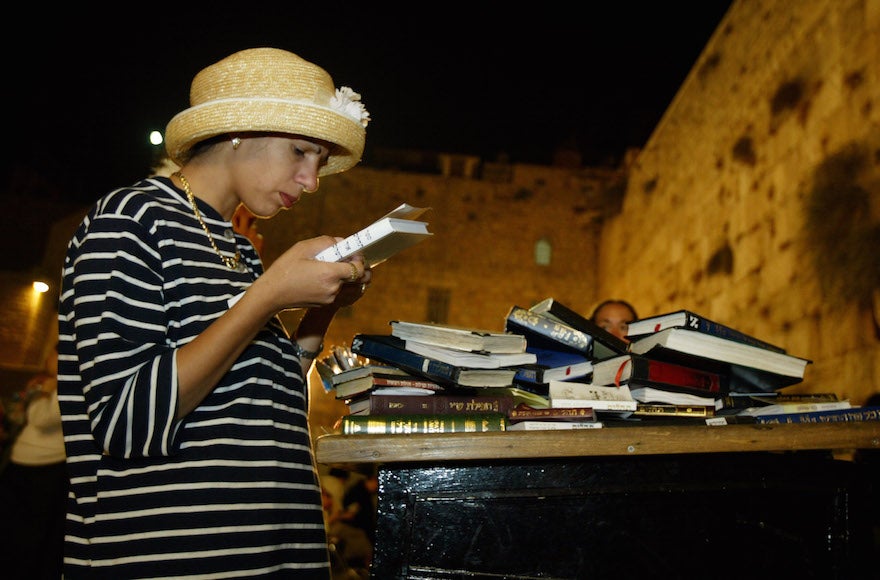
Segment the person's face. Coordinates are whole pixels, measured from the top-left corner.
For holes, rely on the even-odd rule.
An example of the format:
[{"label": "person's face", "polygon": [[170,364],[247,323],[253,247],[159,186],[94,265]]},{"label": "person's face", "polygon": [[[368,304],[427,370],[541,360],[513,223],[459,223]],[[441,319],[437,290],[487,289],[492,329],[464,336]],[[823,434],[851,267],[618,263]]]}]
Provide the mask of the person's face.
[{"label": "person's face", "polygon": [[605,304],[597,313],[595,317],[595,322],[601,327],[617,337],[629,342],[625,337],[628,333],[629,323],[634,319],[633,314],[626,306],[619,304]]},{"label": "person's face", "polygon": [[321,141],[284,135],[269,135],[242,139],[240,149],[235,153],[240,154],[237,178],[244,181],[238,189],[243,203],[255,216],[270,217],[285,209],[292,207],[299,199],[305,190],[315,191],[319,188],[318,172],[326,163],[330,153],[329,146]]}]

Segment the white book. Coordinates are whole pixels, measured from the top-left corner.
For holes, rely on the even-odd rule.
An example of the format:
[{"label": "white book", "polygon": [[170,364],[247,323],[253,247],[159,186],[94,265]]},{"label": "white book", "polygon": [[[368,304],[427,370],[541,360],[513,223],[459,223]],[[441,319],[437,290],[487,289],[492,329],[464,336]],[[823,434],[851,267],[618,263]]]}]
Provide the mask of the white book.
[{"label": "white book", "polygon": [[405,347],[408,351],[452,365],[459,367],[477,369],[496,369],[526,364],[532,364],[536,362],[536,355],[530,352],[512,353],[481,353],[465,351],[428,344],[410,340],[405,340]]},{"label": "white book", "polygon": [[506,427],[508,431],[524,431],[547,430],[584,429],[595,429],[604,427],[602,421],[586,421],[582,422],[562,421],[537,421],[525,420],[510,424]]},{"label": "white book", "polygon": [[412,341],[465,351],[476,351],[498,353],[521,353],[526,351],[527,344],[525,336],[509,332],[502,332],[483,329],[425,322],[421,323],[395,320],[390,321],[392,335],[407,341]]},{"label": "white book", "polygon": [[810,360],[722,338],[693,330],[681,328],[668,328],[634,340],[630,345],[630,352],[637,354],[650,354],[656,349],[660,350],[665,349],[689,355],[728,363],[792,378],[788,383],[802,380],[806,366]]},{"label": "white book", "polygon": [[383,262],[395,254],[424,240],[433,235],[427,228],[427,223],[415,219],[431,208],[420,208],[404,203],[375,222],[315,255],[316,261],[337,262],[362,252],[366,264],[373,267]]},{"label": "white book", "polygon": [[548,385],[549,398],[551,407],[571,408],[576,407],[589,407],[599,411],[636,411],[638,403],[632,398],[628,385],[613,386],[596,385],[576,382],[552,380]]},{"label": "white book", "polygon": [[853,408],[849,400],[842,400],[840,401],[806,402],[788,402],[775,404],[759,407],[753,407],[742,410],[738,415],[756,416],[764,416],[781,414],[802,413],[832,410],[846,409]]},{"label": "white book", "polygon": [[717,409],[721,407],[722,401],[712,396],[702,396],[694,394],[649,387],[632,387],[630,396],[638,402],[683,405],[706,406],[712,406]]}]

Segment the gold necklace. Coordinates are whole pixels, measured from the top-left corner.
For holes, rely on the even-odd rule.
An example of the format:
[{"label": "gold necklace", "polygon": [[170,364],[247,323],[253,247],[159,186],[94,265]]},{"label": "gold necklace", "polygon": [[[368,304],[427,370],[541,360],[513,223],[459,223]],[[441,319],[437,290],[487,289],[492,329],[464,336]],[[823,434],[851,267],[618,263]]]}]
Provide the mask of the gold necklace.
[{"label": "gold necklace", "polygon": [[189,201],[192,207],[194,214],[207,236],[211,246],[216,253],[227,267],[235,271],[238,268],[241,257],[240,251],[237,246],[234,258],[229,258],[222,253],[217,246],[209,229],[200,214],[195,198],[188,181],[184,176],[181,171],[177,171],[173,175],[179,178]]}]

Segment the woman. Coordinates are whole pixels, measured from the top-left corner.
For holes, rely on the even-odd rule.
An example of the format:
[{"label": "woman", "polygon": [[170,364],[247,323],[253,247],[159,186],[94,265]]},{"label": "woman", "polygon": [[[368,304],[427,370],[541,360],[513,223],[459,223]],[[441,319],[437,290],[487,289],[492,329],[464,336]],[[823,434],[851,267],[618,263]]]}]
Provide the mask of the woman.
[{"label": "woman", "polygon": [[[329,565],[319,482],[313,463],[307,419],[307,370],[322,348],[322,339],[337,310],[358,300],[373,276],[360,257],[344,263],[323,263],[312,258],[340,238],[322,236],[297,243],[265,270],[249,239],[233,232],[231,218],[240,203],[262,219],[292,207],[303,194],[318,190],[319,177],[348,170],[360,160],[369,116],[357,93],[346,87],[337,90],[325,70],[284,50],[260,48],[240,51],[202,70],[192,81],[190,107],[172,118],[166,129],[166,150],[180,169],[170,177],[152,177],[101,198],[72,237],[65,260],[59,318],[60,342],[59,393],[72,487],[67,518],[65,577],[278,577],[329,578]],[[295,307],[307,310],[290,338],[276,314]]]}]

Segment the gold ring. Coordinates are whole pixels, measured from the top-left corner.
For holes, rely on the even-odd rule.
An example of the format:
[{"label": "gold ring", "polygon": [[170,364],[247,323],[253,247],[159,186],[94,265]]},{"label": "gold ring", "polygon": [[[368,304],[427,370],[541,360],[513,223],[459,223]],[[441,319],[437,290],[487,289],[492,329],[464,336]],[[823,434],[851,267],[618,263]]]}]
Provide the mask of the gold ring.
[{"label": "gold ring", "polygon": [[357,280],[360,276],[357,266],[352,262],[348,262],[351,268],[351,274],[350,281],[353,282]]}]

